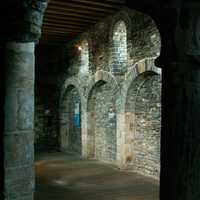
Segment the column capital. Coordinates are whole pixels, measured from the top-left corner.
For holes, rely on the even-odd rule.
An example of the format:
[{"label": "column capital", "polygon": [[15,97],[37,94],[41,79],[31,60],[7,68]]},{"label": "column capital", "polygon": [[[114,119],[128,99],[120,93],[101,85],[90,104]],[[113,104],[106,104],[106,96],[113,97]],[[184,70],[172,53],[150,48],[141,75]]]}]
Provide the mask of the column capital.
[{"label": "column capital", "polygon": [[200,14],[199,10],[200,8],[200,2],[195,1],[188,2],[187,0],[183,0],[181,3],[176,6],[169,6],[163,8],[163,12],[160,16],[160,19],[156,22],[158,22],[158,27],[160,31],[162,42],[161,53],[160,57],[156,61],[156,65],[162,67],[166,67],[164,66],[174,62],[178,63],[182,62],[183,63],[200,63]]},{"label": "column capital", "polygon": [[7,41],[28,42],[37,42],[39,39],[41,35],[41,31],[43,20],[43,16],[48,4],[48,0],[16,0],[10,1],[8,0],[3,7],[2,12],[0,15],[2,15],[0,20],[2,20],[2,27],[6,27],[2,30],[1,34],[1,38],[0,40]]}]

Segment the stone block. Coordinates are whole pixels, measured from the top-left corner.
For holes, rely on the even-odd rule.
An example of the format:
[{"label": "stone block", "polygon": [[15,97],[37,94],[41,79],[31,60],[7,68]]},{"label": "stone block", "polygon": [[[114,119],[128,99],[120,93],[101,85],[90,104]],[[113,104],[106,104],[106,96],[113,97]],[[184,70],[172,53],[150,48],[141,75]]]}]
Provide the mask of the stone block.
[{"label": "stone block", "polygon": [[33,200],[34,186],[34,178],[32,177],[28,178],[19,179],[14,181],[6,181],[5,184],[5,194],[6,200],[23,200],[21,199]]},{"label": "stone block", "polygon": [[7,168],[5,169],[6,183],[15,182],[22,179],[27,179],[25,178],[29,179],[34,178],[34,167],[33,165],[34,164],[30,165],[14,167]]},{"label": "stone block", "polygon": [[25,131],[23,132],[18,132],[14,134],[9,132],[5,132],[4,143],[4,152],[5,166],[6,168],[13,167],[17,167],[27,165],[32,165],[34,161],[34,146],[33,148],[34,137],[33,132]]},{"label": "stone block", "polygon": [[28,130],[33,129],[34,125],[34,91],[31,87],[31,89],[22,89],[18,90],[17,96],[18,102],[18,114],[17,118],[18,124],[18,129],[21,130]]},{"label": "stone block", "polygon": [[[34,55],[31,53],[27,52],[23,52],[17,53],[12,51],[8,51],[7,54],[7,66],[8,66],[7,70],[7,74],[6,87],[8,88],[12,87],[17,88],[33,86],[34,82]],[[8,75],[9,73],[9,77]]]},{"label": "stone block", "polygon": [[6,90],[5,103],[4,109],[5,111],[5,131],[13,131],[17,129],[17,112],[18,106],[17,97],[17,93],[16,89],[11,89],[13,88]]}]

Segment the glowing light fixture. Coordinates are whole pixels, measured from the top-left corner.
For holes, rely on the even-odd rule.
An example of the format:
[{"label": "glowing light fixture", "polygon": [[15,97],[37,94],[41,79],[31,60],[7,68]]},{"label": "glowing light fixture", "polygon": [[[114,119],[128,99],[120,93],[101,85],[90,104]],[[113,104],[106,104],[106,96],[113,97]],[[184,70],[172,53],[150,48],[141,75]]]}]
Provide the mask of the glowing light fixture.
[{"label": "glowing light fixture", "polygon": [[79,46],[77,47],[80,52],[82,49],[82,48],[83,47]]}]

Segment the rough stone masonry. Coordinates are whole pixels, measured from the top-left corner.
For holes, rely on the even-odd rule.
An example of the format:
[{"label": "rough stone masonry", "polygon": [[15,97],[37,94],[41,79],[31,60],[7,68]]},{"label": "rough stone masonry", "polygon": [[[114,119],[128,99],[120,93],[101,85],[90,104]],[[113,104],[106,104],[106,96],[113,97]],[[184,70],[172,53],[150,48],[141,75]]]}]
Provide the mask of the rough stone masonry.
[{"label": "rough stone masonry", "polygon": [[[159,178],[160,168],[160,149],[161,93],[161,70],[154,66],[154,60],[159,56],[160,48],[160,36],[155,24],[151,18],[138,12],[126,8],[100,22],[86,32],[82,34],[69,45],[64,45],[63,50],[70,60],[62,64],[66,71],[61,89],[60,106],[59,110],[60,120],[60,142],[62,149],[66,149],[70,147],[79,145],[82,156],[89,158],[93,158],[104,162],[113,163],[117,165],[121,168],[127,169],[151,176],[155,178]],[[77,101],[80,105],[81,127],[78,133],[79,137],[75,137],[77,134],[73,127],[73,118],[70,113],[75,113],[75,105]],[[71,145],[71,138],[78,138]],[[72,94],[71,87],[76,92]],[[80,45],[81,49],[77,49]],[[70,99],[71,104],[67,99]]]}]

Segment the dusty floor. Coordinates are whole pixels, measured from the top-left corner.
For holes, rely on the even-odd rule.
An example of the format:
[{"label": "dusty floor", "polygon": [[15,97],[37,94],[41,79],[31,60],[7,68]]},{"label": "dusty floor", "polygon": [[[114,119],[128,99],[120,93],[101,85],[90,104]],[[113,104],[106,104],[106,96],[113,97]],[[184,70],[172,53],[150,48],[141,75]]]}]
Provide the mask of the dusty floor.
[{"label": "dusty floor", "polygon": [[36,157],[36,187],[35,200],[158,200],[158,191],[159,189],[158,182],[150,178],[144,177],[140,175],[134,173],[122,171],[119,170],[113,166],[105,164],[100,163],[96,161],[88,160],[84,160],[73,156],[69,154],[57,153],[48,153]]}]

